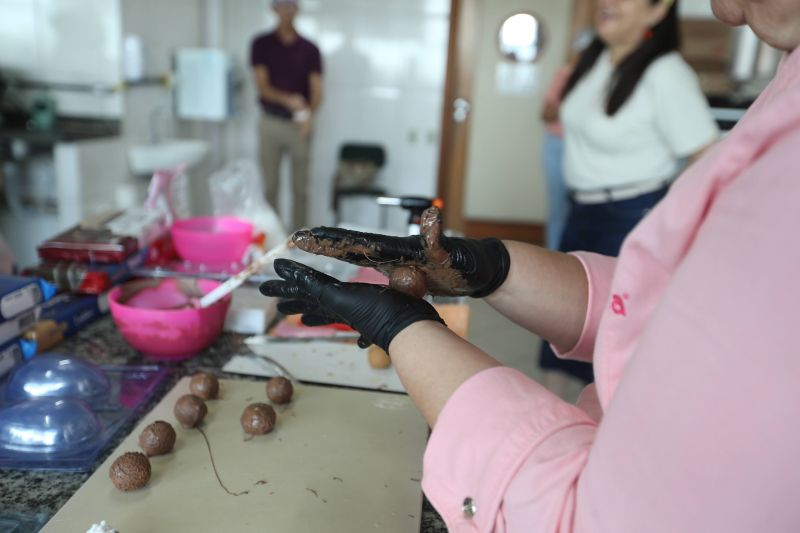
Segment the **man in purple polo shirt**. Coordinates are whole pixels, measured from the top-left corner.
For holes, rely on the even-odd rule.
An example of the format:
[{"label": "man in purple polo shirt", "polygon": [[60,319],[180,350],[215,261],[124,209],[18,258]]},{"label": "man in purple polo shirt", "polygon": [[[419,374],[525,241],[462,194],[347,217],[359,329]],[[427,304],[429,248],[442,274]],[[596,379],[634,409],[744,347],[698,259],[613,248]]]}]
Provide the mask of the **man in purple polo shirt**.
[{"label": "man in purple polo shirt", "polygon": [[257,36],[251,44],[251,63],[258,89],[259,99],[263,112],[259,125],[261,166],[265,181],[268,201],[274,208],[278,209],[279,169],[282,157],[289,153],[292,165],[293,207],[293,231],[307,225],[307,197],[310,142],[314,114],[322,101],[322,62],[319,50],[315,45],[298,34],[294,26],[294,19],[298,10],[297,0],[272,0],[272,8],[280,19],[275,31]]}]

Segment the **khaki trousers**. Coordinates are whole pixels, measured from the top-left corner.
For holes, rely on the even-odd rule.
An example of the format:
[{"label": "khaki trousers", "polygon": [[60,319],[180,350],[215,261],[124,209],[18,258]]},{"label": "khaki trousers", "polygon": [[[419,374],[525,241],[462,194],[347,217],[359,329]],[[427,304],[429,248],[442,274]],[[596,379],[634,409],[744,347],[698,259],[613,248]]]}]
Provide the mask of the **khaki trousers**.
[{"label": "khaki trousers", "polygon": [[300,127],[294,122],[262,113],[259,126],[260,159],[266,190],[267,200],[273,208],[279,211],[278,203],[280,179],[280,166],[282,158],[288,154],[291,159],[291,180],[293,192],[292,228],[287,228],[290,232],[303,228],[307,222],[308,188],[308,174],[310,154],[310,141],[301,134]]}]

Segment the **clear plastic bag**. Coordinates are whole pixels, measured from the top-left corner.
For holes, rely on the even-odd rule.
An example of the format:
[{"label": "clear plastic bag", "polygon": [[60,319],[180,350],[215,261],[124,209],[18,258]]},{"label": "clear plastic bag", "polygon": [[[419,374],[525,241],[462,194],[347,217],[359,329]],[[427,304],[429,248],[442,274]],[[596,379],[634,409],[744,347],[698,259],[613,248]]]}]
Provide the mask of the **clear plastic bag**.
[{"label": "clear plastic bag", "polygon": [[168,228],[176,220],[191,217],[191,192],[189,186],[189,180],[185,165],[180,165],[172,169],[155,171],[152,177],[148,189],[148,196],[145,202],[145,209],[158,211],[165,214]]},{"label": "clear plastic bag", "polygon": [[273,207],[269,205],[265,199],[260,176],[257,166],[250,160],[242,159],[231,162],[212,175],[209,180],[213,213],[217,216],[235,216],[246,220],[253,224],[256,231],[265,234],[264,249],[269,250],[285,242],[287,238],[287,233]]}]

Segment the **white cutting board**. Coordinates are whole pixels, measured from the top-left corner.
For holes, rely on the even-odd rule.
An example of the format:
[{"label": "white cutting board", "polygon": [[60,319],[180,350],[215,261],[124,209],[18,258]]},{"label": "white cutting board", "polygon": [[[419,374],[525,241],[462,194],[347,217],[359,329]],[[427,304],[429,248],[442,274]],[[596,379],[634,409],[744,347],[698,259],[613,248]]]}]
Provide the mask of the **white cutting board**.
[{"label": "white cutting board", "polygon": [[[254,336],[244,341],[255,354],[266,356],[281,365],[296,379],[306,382],[339,385],[377,390],[404,392],[404,388],[393,368],[377,369],[371,367],[367,360],[367,350],[359,348],[355,343],[328,341],[270,341],[268,336]],[[277,374],[267,365],[262,365],[248,357],[235,356],[223,368],[227,372],[264,376]]]},{"label": "white cutting board", "polygon": [[[102,520],[123,533],[152,532],[303,532],[418,531],[420,526],[422,457],[427,437],[427,426],[407,396],[382,393],[297,385],[294,400],[286,407],[276,406],[278,424],[273,432],[247,440],[238,420],[243,410],[250,402],[267,402],[264,382],[222,380],[220,399],[207,402],[209,410],[204,426],[222,482],[233,492],[249,490],[249,494],[236,497],[226,494],[214,475],[205,442],[199,431],[182,429],[171,414],[176,399],[188,391],[188,378],[182,379],[41,531],[54,533],[86,531],[92,523]],[[107,475],[111,464],[123,452],[138,451],[137,440],[142,428],[156,420],[170,421],[177,431],[177,442],[172,454],[151,458],[152,478],[148,487],[125,494],[115,489]]]},{"label": "white cutting board", "polygon": [[[272,359],[285,368],[294,378],[305,382],[331,384],[370,389],[403,392],[406,391],[393,367],[382,369],[372,368],[368,363],[367,350],[361,349],[354,343],[321,340],[273,341],[269,335],[248,337],[245,342],[255,354]],[[463,338],[467,338],[470,313],[469,305],[462,304],[437,304],[435,307],[450,329]],[[260,376],[269,376],[276,375],[275,368],[249,357],[235,356],[222,368],[227,372]]]}]

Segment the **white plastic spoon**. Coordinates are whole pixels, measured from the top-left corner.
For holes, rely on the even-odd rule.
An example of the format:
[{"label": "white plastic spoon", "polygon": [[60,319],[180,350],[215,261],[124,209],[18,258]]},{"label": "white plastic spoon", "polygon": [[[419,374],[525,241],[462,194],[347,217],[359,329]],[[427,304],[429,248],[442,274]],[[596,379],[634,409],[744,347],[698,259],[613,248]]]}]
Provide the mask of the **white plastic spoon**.
[{"label": "white plastic spoon", "polygon": [[199,299],[198,303],[195,307],[205,308],[210,306],[222,299],[244,283],[248,278],[257,272],[272,259],[288,250],[288,243],[283,243],[269,251],[261,257],[254,261],[248,266],[233,276]]}]

